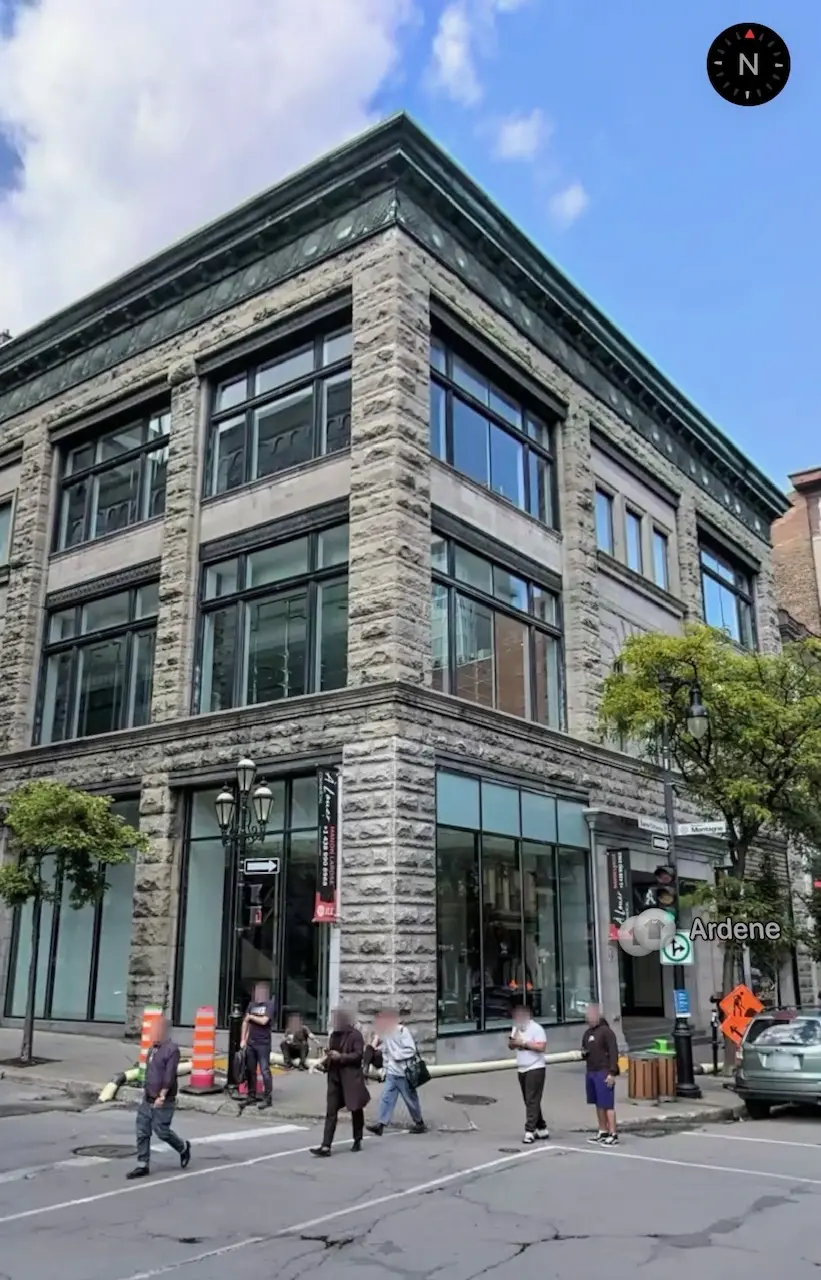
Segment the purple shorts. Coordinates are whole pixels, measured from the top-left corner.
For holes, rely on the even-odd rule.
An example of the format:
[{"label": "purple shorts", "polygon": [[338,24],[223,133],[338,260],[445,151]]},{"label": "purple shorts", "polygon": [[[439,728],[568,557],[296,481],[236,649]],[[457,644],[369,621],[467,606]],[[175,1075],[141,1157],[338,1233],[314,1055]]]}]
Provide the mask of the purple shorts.
[{"label": "purple shorts", "polygon": [[606,1084],[608,1072],[604,1070],[586,1073],[586,1095],[587,1103],[605,1111],[614,1110],[615,1104],[615,1088]]}]

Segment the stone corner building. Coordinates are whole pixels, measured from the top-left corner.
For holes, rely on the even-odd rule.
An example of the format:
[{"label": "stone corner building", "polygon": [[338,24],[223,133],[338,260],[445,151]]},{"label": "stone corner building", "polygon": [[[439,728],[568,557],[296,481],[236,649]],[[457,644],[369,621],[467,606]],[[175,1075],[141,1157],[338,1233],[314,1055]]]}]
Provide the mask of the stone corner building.
[{"label": "stone corner building", "polygon": [[[670,970],[620,955],[608,942],[607,849],[629,849],[632,891],[639,903],[660,858],[638,817],[663,817],[659,780],[621,744],[600,745],[595,729],[599,686],[627,634],[704,617],[766,652],[780,644],[767,530],[786,507],[781,494],[547,261],[412,122],[400,115],[6,346],[0,352],[0,794],[25,778],[54,777],[107,793],[150,837],[150,854],[116,872],[103,906],[76,914],[63,902],[48,910],[39,962],[38,1017],[54,1025],[135,1026],[144,1005],[163,1001],[183,1027],[202,1003],[217,1006],[222,1026],[230,1003],[231,901],[236,869],[220,842],[213,797],[242,755],[251,756],[275,793],[265,853],[280,857],[281,871],[262,885],[262,922],[245,930],[240,981],[271,980],[281,1009],[296,1008],[321,1023],[334,1000],[354,1001],[363,1016],[394,995],[440,1061],[498,1056],[510,993],[527,987],[556,1047],[576,1044],[584,1005],[599,991],[613,1020],[670,1014]],[[340,924],[312,923],[317,871],[317,767],[337,767],[341,783]],[[20,1017],[30,952],[26,913],[4,931],[5,1019]],[[712,876],[721,842],[696,837],[681,841],[681,873],[688,882]],[[697,1019],[703,1022],[716,978],[709,953],[687,972]]]}]

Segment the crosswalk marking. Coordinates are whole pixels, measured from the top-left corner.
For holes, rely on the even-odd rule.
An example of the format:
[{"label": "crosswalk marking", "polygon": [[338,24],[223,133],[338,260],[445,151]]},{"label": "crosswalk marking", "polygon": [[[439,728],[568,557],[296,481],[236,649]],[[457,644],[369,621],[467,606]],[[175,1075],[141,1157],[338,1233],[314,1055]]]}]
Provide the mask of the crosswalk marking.
[{"label": "crosswalk marking", "polygon": [[[65,1160],[0,1173],[0,1184],[30,1180],[46,1173],[64,1170],[81,1169],[114,1162],[115,1157],[85,1156],[76,1156]],[[289,1134],[299,1132],[304,1132],[307,1126],[291,1124],[282,1124],[235,1131],[198,1136],[191,1139],[191,1147],[222,1144]],[[152,1152],[173,1154],[165,1143],[152,1143]]]}]

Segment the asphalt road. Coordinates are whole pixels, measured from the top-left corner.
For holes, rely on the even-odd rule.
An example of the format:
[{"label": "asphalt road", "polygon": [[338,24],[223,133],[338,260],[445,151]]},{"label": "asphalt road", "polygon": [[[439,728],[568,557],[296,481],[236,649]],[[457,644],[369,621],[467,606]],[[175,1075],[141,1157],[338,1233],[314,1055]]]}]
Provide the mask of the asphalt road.
[{"label": "asphalt road", "polygon": [[759,1123],[715,1125],[692,1132],[651,1136],[625,1135],[618,1149],[600,1150],[557,1130],[552,1141],[530,1149],[480,1132],[372,1137],[358,1156],[350,1152],[350,1129],[342,1124],[333,1157],[321,1162],[307,1153],[318,1133],[297,1127],[180,1112],[178,1130],[194,1142],[194,1159],[184,1174],[171,1151],[156,1154],[151,1178],[134,1184],[124,1180],[132,1164],[133,1113],[116,1107],[71,1113],[0,1083],[0,1280],[143,1280],[246,1280],[365,1276],[370,1280],[469,1280],[490,1275],[496,1280],[546,1280],[597,1275],[622,1280],[646,1265],[654,1280],[707,1275],[713,1280],[776,1274],[816,1280],[821,1266],[821,1118],[786,1116]]}]

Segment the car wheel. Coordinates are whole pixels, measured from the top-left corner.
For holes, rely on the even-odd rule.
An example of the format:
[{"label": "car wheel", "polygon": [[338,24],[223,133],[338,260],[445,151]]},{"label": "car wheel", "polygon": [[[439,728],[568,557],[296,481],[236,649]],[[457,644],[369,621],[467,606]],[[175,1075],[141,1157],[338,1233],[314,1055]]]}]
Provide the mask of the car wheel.
[{"label": "car wheel", "polygon": [[771,1109],[771,1103],[753,1099],[750,1099],[745,1101],[745,1108],[748,1116],[753,1120],[762,1120],[769,1117]]}]

